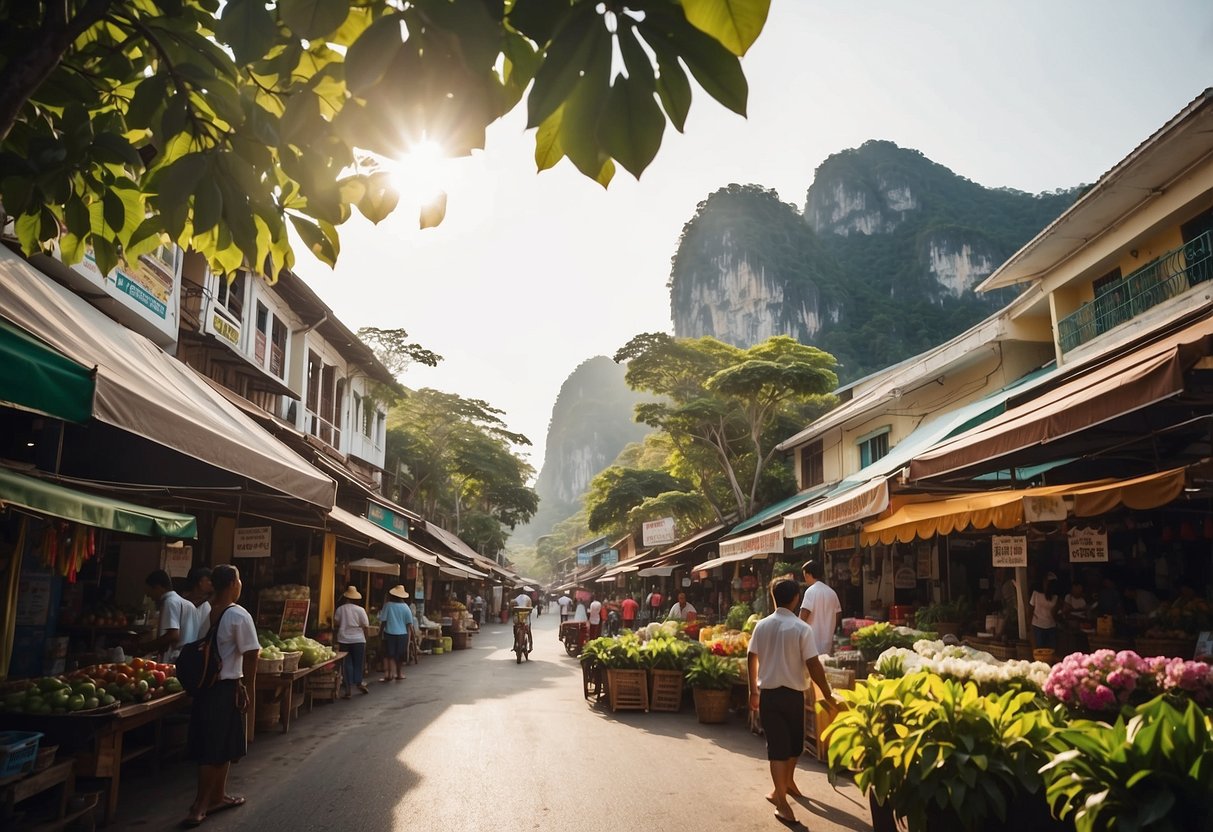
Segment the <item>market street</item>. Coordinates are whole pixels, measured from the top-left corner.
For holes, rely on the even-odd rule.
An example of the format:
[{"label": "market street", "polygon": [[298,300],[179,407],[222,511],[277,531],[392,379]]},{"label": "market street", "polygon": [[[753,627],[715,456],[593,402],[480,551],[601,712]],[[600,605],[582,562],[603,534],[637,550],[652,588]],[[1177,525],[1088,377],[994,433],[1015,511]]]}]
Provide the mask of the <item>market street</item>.
[{"label": "market street", "polygon": [[[750,733],[736,716],[724,725],[699,725],[689,702],[678,714],[623,712],[613,714],[582,699],[579,665],[556,640],[557,615],[544,615],[536,624],[536,648],[529,663],[515,664],[508,625],[488,625],[467,650],[426,658],[408,669],[405,682],[381,684],[373,674],[370,695],[318,706],[293,724],[290,734],[260,733],[245,760],[234,768],[229,791],[248,796],[247,806],[211,816],[202,827],[217,830],[407,829],[424,822],[448,830],[617,830],[623,825],[653,829],[781,829],[763,795],[771,788],[762,739]],[[194,768],[180,761],[165,767],[159,776],[135,769],[126,781],[116,829],[165,829],[178,823],[192,799]],[[866,802],[849,781],[832,791],[821,766],[805,756],[796,780],[811,801],[793,805],[799,819],[813,830],[866,830],[871,827]]]}]

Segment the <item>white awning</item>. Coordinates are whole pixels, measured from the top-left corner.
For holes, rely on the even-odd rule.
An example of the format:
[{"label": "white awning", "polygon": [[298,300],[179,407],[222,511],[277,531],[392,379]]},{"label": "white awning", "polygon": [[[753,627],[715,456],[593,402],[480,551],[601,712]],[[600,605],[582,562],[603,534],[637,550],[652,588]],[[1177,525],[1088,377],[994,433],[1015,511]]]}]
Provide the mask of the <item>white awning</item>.
[{"label": "white awning", "polygon": [[[755,558],[764,558],[769,554],[782,554],[785,546],[784,536],[782,527],[777,526],[773,528],[730,539],[722,539],[719,544],[718,560],[725,562]],[[702,566],[695,566],[695,572],[706,567]]]},{"label": "white awning", "polygon": [[636,574],[641,577],[669,577],[679,567],[675,565],[667,566],[651,567],[640,569]]},{"label": "white awning", "polygon": [[118,324],[71,291],[64,288],[0,244],[0,315],[76,362],[95,369],[95,392],[91,414],[95,419],[328,510],[334,503],[336,483],[294,453],[203,381],[201,376],[141,335]]},{"label": "white awning", "polygon": [[335,506],[329,511],[329,517],[337,523],[358,534],[385,545],[403,555],[432,566],[440,566],[439,556],[432,554],[376,525],[365,518]]},{"label": "white awning", "polygon": [[[708,571],[727,564],[753,559],[764,560],[772,553],[754,553],[746,551],[735,553],[729,556],[719,557],[703,562],[692,567],[692,572]],[[774,529],[779,533],[781,544],[783,539],[782,529]],[[783,553],[782,544],[778,552]]]},{"label": "white awning", "polygon": [[785,537],[794,538],[852,523],[880,513],[888,507],[889,497],[886,476],[881,476],[831,498],[785,517],[783,531]]},{"label": "white awning", "polygon": [[440,571],[449,576],[459,579],[470,579],[481,580],[487,578],[487,574],[479,571],[469,565],[437,553],[436,556],[440,563]]}]

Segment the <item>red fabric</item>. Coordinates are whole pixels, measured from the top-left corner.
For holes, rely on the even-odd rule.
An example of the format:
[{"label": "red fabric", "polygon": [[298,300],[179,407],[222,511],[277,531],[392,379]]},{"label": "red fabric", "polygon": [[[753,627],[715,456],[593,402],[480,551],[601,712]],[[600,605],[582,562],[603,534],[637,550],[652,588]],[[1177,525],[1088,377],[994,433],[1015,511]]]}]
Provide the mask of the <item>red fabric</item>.
[{"label": "red fabric", "polygon": [[626,598],[621,602],[622,610],[622,617],[624,621],[631,621],[635,619],[640,605],[633,598]]}]

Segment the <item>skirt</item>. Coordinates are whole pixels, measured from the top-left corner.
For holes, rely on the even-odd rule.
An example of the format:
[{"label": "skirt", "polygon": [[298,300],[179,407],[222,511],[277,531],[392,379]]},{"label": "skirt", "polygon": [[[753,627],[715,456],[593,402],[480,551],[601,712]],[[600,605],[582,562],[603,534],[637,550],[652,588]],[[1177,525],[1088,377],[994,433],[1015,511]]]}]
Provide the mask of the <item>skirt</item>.
[{"label": "skirt", "polygon": [[220,680],[210,687],[198,691],[194,694],[189,729],[187,751],[188,757],[204,765],[221,765],[237,761],[247,754],[245,714],[241,713],[237,704],[237,690],[240,680]]}]

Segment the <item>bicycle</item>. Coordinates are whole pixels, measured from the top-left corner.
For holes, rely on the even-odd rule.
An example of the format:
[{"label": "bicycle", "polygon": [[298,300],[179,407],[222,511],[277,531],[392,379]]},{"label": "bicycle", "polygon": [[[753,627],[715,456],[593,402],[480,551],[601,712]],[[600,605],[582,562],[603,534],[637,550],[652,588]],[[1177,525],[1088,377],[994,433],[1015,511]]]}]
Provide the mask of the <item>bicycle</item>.
[{"label": "bicycle", "polygon": [[528,607],[513,607],[514,623],[513,629],[514,641],[512,649],[516,655],[516,663],[521,663],[524,655],[529,662],[529,655],[533,648],[533,642],[529,619],[532,609]]}]

